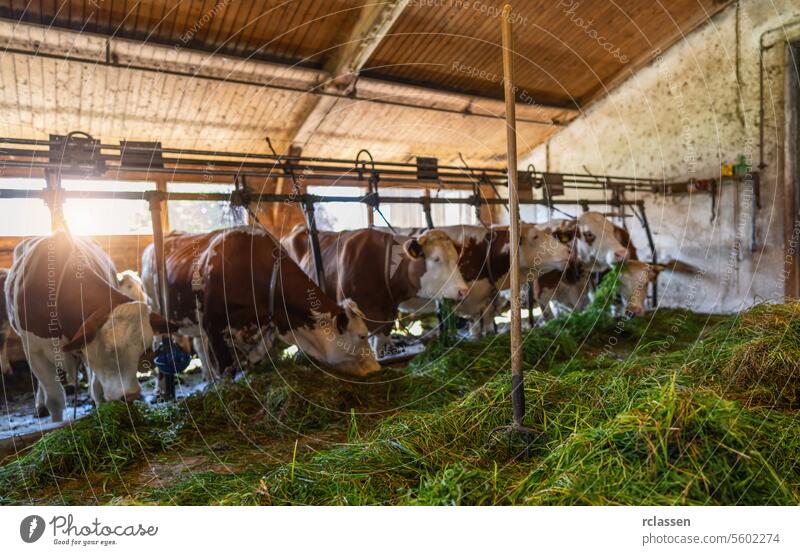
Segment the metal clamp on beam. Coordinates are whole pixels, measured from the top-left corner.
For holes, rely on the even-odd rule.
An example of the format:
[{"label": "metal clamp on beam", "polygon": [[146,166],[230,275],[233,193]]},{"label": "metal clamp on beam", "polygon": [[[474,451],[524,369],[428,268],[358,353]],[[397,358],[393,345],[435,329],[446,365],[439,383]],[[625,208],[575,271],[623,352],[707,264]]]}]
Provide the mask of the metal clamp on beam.
[{"label": "metal clamp on beam", "polygon": [[120,162],[122,165],[149,169],[164,169],[164,164],[163,151],[161,142],[133,141],[122,140],[120,143]]},{"label": "metal clamp on beam", "polygon": [[100,176],[106,172],[106,165],[101,153],[101,143],[86,132],[75,131],[64,135],[50,135],[49,148],[49,160],[51,164],[58,164],[58,172],[65,174],[77,175],[84,177],[95,177]]},{"label": "metal clamp on beam", "polygon": [[234,189],[231,193],[230,198],[230,205],[237,207],[243,207],[249,209],[253,197],[250,190],[246,187],[245,187],[241,176],[238,176],[234,181]]}]

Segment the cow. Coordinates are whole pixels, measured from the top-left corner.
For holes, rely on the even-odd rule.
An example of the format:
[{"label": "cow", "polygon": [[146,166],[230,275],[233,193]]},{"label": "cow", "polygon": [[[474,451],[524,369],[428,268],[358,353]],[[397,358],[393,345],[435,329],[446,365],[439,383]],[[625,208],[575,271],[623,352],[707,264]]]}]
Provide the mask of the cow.
[{"label": "cow", "polygon": [[[558,316],[562,309],[580,311],[585,309],[593,297],[595,287],[592,274],[582,269],[573,267],[563,274],[549,273],[538,280],[535,290],[535,296],[543,312],[549,312],[554,316]],[[655,282],[660,272],[672,268],[666,265],[649,263],[637,260],[627,260],[620,269],[618,290],[621,300],[621,307],[625,314],[631,316],[644,316],[649,283]]]},{"label": "cow", "polygon": [[624,262],[636,254],[635,249],[626,230],[615,225],[599,212],[587,211],[573,220],[561,219],[554,219],[539,225],[543,228],[548,229],[558,238],[572,247],[576,258],[583,266],[589,267],[591,272],[600,272],[607,271],[612,265]]},{"label": "cow", "polygon": [[[458,268],[458,256],[453,242],[444,232],[436,230],[427,231],[414,238],[369,228],[340,232],[317,232],[323,263],[326,290],[337,298],[352,297],[364,312],[374,352],[380,356],[391,346],[388,334],[395,321],[399,304],[413,298],[462,300],[469,290]],[[301,223],[282,239],[282,244],[308,275],[315,276],[314,260],[309,248],[307,229]]]},{"label": "cow", "polygon": [[[497,293],[510,287],[509,271],[510,267],[510,233],[507,226],[496,226],[490,229],[471,225],[457,225],[435,228],[446,233],[456,245],[459,252],[459,269],[469,286],[469,294],[454,307],[456,314],[470,321],[470,334],[474,337],[481,336],[489,330],[497,310],[503,303],[497,303]],[[531,281],[543,273],[553,270],[562,271],[570,259],[570,247],[555,239],[549,231],[532,224],[522,223],[520,227],[520,269],[522,281]],[[433,306],[418,299],[401,306],[401,310],[423,314],[432,311]]]},{"label": "cow", "polygon": [[[180,325],[176,332],[193,337],[195,349],[200,356],[206,377],[212,380],[235,373],[237,366],[246,368],[263,360],[277,337],[300,348],[306,354],[350,375],[366,376],[380,369],[367,343],[367,328],[357,304],[349,298],[342,298],[340,305],[323,293],[285,252],[275,238],[260,226],[241,226],[199,234],[172,232],[164,237],[165,285],[170,320]],[[159,299],[156,290],[155,254],[153,245],[149,245],[142,255],[142,278],[149,299]]]},{"label": "cow", "polygon": [[[667,269],[685,271],[679,262],[666,265],[648,263],[638,260],[638,254],[627,230],[612,223],[600,214],[588,211],[575,220],[555,220],[546,224],[554,235],[572,246],[573,250],[578,253],[577,260],[563,273],[551,272],[540,277],[535,284],[534,291],[537,302],[544,313],[556,316],[563,308],[579,311],[585,309],[593,296],[595,284],[593,272],[605,273],[610,268],[611,262],[622,265],[619,276],[619,290],[623,309],[627,315],[639,316],[644,315],[648,284],[656,280],[660,272]],[[597,240],[598,232],[607,237],[607,241]]]},{"label": "cow", "polygon": [[43,401],[54,423],[62,421],[66,398],[59,378],[65,371],[68,376],[77,372],[77,365],[82,362],[87,369],[91,396],[96,404],[116,400],[130,401],[142,397],[136,374],[140,357],[153,340],[153,336],[168,331],[165,318],[151,312],[145,303],[130,299],[116,289],[116,270],[109,256],[91,239],[74,237],[61,230],[51,235],[26,239],[16,246],[5,289],[8,314],[10,325],[21,338],[28,363],[43,392]]}]

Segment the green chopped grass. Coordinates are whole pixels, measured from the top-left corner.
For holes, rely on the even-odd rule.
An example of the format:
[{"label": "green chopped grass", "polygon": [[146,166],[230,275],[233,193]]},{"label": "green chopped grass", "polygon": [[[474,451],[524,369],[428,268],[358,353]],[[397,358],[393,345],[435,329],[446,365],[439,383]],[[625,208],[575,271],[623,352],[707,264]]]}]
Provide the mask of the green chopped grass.
[{"label": "green chopped grass", "polygon": [[[576,314],[527,333],[523,345],[527,405],[526,424],[537,431],[529,445],[490,431],[511,421],[508,335],[434,345],[407,365],[364,380],[344,380],[299,358],[275,361],[235,382],[221,383],[178,404],[160,406],[110,404],[71,427],[51,433],[16,460],[0,467],[0,502],[18,503],[55,496],[47,492],[69,480],[94,480],[97,474],[125,477],[155,453],[170,457],[199,452],[207,458],[161,484],[109,486],[108,502],[172,504],[712,504],[797,504],[800,500],[800,429],[797,408],[800,344],[799,303],[760,306],[737,316],[723,318],[665,309],[644,318],[618,322],[603,309],[592,317]],[[227,464],[241,450],[243,462]]]}]

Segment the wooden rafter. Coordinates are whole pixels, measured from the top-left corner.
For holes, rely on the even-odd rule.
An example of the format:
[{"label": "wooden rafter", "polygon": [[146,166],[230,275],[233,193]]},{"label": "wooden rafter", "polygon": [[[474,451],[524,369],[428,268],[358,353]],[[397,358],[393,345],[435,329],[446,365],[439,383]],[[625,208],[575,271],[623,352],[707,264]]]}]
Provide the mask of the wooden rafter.
[{"label": "wooden rafter", "polygon": [[[320,88],[325,92],[338,92],[342,94],[348,94],[352,92],[360,72],[371,55],[383,39],[408,3],[406,0],[392,0],[381,3],[369,4],[363,7],[356,22],[347,39],[331,58],[326,62],[325,69],[327,76]],[[334,96],[317,96],[308,108],[297,127],[291,144],[300,148],[304,146],[334,108],[339,99]]]}]

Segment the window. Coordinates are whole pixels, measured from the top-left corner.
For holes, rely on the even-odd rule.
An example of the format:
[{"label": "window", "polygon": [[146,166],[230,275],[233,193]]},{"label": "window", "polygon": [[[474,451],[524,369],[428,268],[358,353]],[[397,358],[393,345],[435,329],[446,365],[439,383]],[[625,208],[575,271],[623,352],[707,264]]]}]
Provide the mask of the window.
[{"label": "window", "polygon": [[[0,200],[0,236],[19,236],[42,235],[50,233],[51,227],[50,213],[43,200],[35,198],[19,198],[17,199],[6,199]],[[0,188],[24,190],[33,190],[42,189],[46,186],[44,179],[24,179],[0,179]]]},{"label": "window", "polygon": [[[242,207],[233,207],[228,201],[204,200],[193,201],[183,200],[167,200],[170,228],[176,230],[187,232],[201,232],[247,224],[247,210]],[[167,185],[167,193],[220,193],[229,194],[233,192],[235,186],[209,183],[194,183],[174,182]]]},{"label": "window", "polygon": [[[479,223],[474,206],[463,203],[450,203],[446,204],[433,204],[431,209],[433,222],[435,226],[453,225],[457,224],[472,225],[480,224]],[[472,191],[460,190],[442,190],[438,192],[431,191],[432,198],[460,199],[466,199],[472,196]]]},{"label": "window", "polygon": [[[151,220],[148,203],[142,196],[142,200],[118,199],[66,199],[63,207],[64,217],[70,231],[77,235],[143,235],[152,233]],[[140,193],[155,189],[154,183],[105,180],[66,180],[62,181],[62,189],[70,191],[91,191],[132,192]]]},{"label": "window", "polygon": [[[363,228],[368,226],[367,212],[370,208],[364,204],[350,202],[346,203],[324,202],[315,205],[315,218],[318,229],[338,231]],[[362,197],[366,192],[365,188],[346,186],[307,186],[307,193],[322,196],[335,196]]]},{"label": "window", "polygon": [[[438,226],[462,224],[474,224],[478,223],[473,206],[461,203],[431,203],[431,214],[434,226]],[[425,215],[421,204],[388,204],[382,205],[382,210],[393,227],[426,227]],[[424,194],[424,188],[414,188],[392,187],[382,189],[382,195],[394,197],[421,198]],[[431,190],[431,198],[452,199],[463,199],[468,198],[472,195],[472,191],[462,190]]]}]

